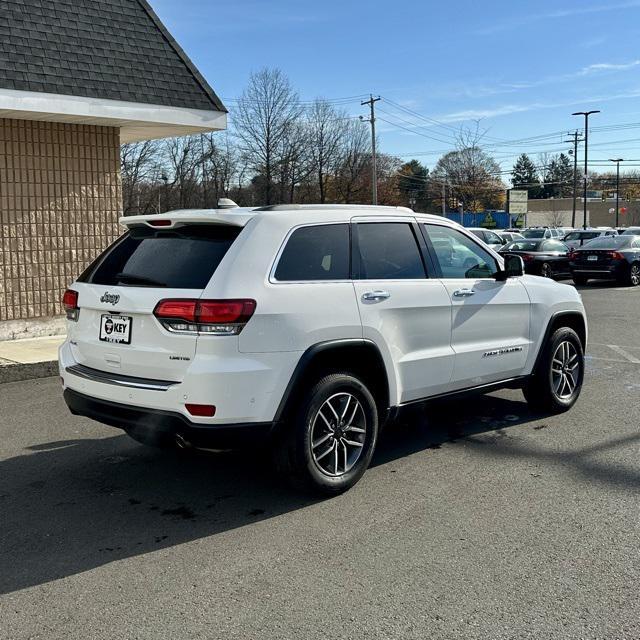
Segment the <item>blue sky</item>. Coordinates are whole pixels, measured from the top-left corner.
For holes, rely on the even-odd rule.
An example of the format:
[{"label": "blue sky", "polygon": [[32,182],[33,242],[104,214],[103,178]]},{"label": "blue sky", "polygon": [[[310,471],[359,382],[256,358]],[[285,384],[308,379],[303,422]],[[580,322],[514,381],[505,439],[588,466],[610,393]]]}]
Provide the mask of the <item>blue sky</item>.
[{"label": "blue sky", "polygon": [[[570,148],[562,134],[582,125],[582,120],[570,115],[574,110],[601,109],[591,120],[590,157],[598,170],[598,161],[613,157],[640,159],[640,0],[542,0],[537,2],[484,0],[448,2],[406,0],[402,3],[350,0],[315,2],[287,0],[217,2],[210,0],[151,0],[154,9],[228,106],[241,94],[250,73],[264,66],[278,67],[286,73],[305,101],[319,96],[334,99],[373,93],[384,98],[378,105],[378,124],[382,150],[408,158],[414,156],[432,167],[440,153],[451,149],[456,128],[480,123],[488,149],[507,170],[518,152],[556,152]],[[366,113],[356,97],[343,103],[350,115]],[[521,143],[504,143],[536,136],[540,139]],[[412,114],[435,119],[438,125]],[[623,124],[639,124],[635,127],[615,128]]]}]

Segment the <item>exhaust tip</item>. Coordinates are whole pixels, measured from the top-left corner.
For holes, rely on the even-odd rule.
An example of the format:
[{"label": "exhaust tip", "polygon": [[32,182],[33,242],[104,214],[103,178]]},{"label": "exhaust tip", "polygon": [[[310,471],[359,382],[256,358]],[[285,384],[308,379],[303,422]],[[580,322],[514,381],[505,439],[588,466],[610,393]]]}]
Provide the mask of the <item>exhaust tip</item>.
[{"label": "exhaust tip", "polygon": [[186,440],[182,434],[179,433],[175,435],[175,441],[178,448],[183,449],[188,449],[192,448],[192,444],[187,440]]}]

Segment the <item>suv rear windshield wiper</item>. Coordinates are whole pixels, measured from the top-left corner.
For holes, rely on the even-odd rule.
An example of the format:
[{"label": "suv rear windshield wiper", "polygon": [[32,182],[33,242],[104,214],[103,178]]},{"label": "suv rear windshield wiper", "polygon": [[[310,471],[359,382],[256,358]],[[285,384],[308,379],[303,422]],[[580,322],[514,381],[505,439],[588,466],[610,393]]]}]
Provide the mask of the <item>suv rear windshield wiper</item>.
[{"label": "suv rear windshield wiper", "polygon": [[131,284],[139,284],[149,286],[165,287],[166,284],[150,278],[144,276],[123,272],[116,274],[117,281],[127,282]]}]

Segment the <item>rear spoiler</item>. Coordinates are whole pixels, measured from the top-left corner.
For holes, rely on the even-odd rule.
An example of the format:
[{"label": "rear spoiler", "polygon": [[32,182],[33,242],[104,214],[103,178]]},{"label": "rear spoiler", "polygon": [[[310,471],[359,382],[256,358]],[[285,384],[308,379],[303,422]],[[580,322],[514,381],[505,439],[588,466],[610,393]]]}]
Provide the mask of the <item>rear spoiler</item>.
[{"label": "rear spoiler", "polygon": [[231,210],[217,210],[168,212],[164,214],[129,216],[120,217],[119,223],[126,228],[143,225],[155,228],[163,228],[170,229],[188,225],[216,224],[243,227],[255,216],[250,210],[243,210],[233,209]]}]

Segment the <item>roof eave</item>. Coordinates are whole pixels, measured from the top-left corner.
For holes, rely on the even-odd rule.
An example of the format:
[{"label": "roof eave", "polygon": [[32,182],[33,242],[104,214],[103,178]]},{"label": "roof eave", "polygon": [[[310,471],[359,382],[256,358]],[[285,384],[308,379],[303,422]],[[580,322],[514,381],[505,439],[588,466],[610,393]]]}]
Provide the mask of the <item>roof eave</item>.
[{"label": "roof eave", "polygon": [[102,126],[112,126],[120,129],[122,142],[130,142],[206,132],[226,129],[227,115],[225,110],[206,110],[75,96],[4,89],[0,89],[0,118],[10,118]]}]

